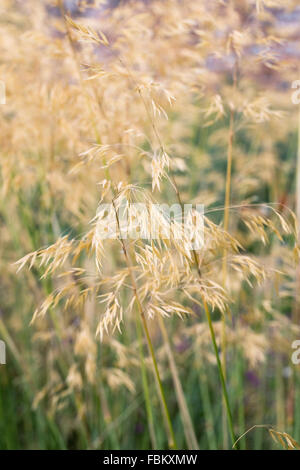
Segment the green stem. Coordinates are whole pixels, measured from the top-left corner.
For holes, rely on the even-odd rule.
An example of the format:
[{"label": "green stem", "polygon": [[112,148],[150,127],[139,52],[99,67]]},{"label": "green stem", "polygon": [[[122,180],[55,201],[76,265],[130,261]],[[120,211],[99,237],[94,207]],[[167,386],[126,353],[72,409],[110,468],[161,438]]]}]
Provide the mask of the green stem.
[{"label": "green stem", "polygon": [[207,436],[207,441],[209,450],[217,450],[218,446],[217,445],[217,440],[214,425],[214,415],[212,410],[212,406],[209,388],[208,379],[205,367],[200,368],[199,384],[201,397],[202,398],[204,414],[206,423],[205,428]]},{"label": "green stem", "polygon": [[219,355],[217,344],[210,313],[205,300],[203,300],[204,308],[209,327],[213,345],[219,373],[225,405],[226,409],[228,424],[230,434],[232,441],[233,444],[236,440],[233,428],[233,423],[229,400],[226,386],[224,376],[222,365],[220,360]]}]

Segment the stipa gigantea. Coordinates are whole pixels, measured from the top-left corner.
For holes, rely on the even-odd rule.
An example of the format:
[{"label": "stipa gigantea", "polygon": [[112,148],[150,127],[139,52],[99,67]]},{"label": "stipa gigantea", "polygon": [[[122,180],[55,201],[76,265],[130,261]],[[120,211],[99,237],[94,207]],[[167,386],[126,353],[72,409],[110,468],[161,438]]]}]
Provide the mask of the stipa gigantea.
[{"label": "stipa gigantea", "polygon": [[[132,269],[129,254],[128,254],[124,240],[122,238],[122,247],[127,266],[129,271],[136,302],[141,319],[144,331],[153,363],[155,375],[157,381],[165,415],[169,434],[169,443],[172,449],[176,446],[175,438],[165,397],[164,391],[162,385],[153,347],[148,329],[143,308],[138,296],[137,288],[135,278]],[[62,13],[66,20],[65,22],[69,41],[72,49],[75,61],[78,64],[75,47],[72,40],[69,27],[69,25],[80,31],[82,39],[93,42],[99,42],[107,46],[109,45],[107,39],[102,32],[100,40],[99,35],[92,30],[78,25],[77,23],[73,22],[71,18],[66,18],[62,0],[60,0],[59,5]],[[110,182],[111,179],[108,167],[107,166],[106,171],[107,176]],[[149,415],[149,404],[148,395],[146,395],[147,409]],[[97,142],[99,145],[100,141],[98,133],[96,129]],[[117,222],[120,229],[118,216],[116,211]],[[145,375],[143,375],[144,379],[144,383],[146,386]],[[105,156],[103,157],[105,166],[106,164]],[[79,76],[81,77],[81,73],[79,71]],[[80,79],[82,84],[82,77]]]},{"label": "stipa gigantea", "polygon": [[[135,280],[131,265],[130,258],[125,243],[122,238],[122,247],[128,268],[137,305],[142,322],[148,345],[153,362],[156,377],[159,389],[169,431],[170,441],[170,446],[172,447],[176,446],[175,442],[175,438],[167,406],[164,392],[162,387],[162,383],[160,377],[152,343],[150,337],[142,305],[139,299]],[[81,26],[74,22],[68,17],[66,23],[68,37],[74,56],[76,63],[77,61],[75,47],[73,43],[68,25],[74,27],[81,33],[80,36],[85,40],[93,42],[99,42],[107,46],[110,44],[102,33],[101,40],[96,33],[90,29]],[[115,303],[118,301],[114,300],[113,310],[109,316],[110,320],[115,319],[115,315],[114,311],[118,310],[119,305]],[[107,176],[111,182],[111,179],[108,167],[107,166],[106,171]],[[63,7],[62,2],[59,2],[62,13],[65,14]],[[97,142],[100,143],[99,138],[97,135]],[[106,166],[106,162],[104,158],[104,163]],[[122,313],[118,314],[122,317]],[[79,74],[81,76],[80,71]]]},{"label": "stipa gigantea", "polygon": [[[173,155],[184,157],[192,152],[190,147],[181,142],[186,140],[184,121],[194,125],[200,115],[187,112],[196,108],[188,105],[184,98],[185,110],[175,108],[182,114],[176,129],[180,134],[164,132],[172,123],[167,124],[162,122],[165,118],[159,87],[153,84],[163,76],[172,96],[179,98],[189,93],[181,93],[200,76],[205,80],[212,77],[212,86],[217,83],[211,72],[206,75],[204,70],[197,74],[195,64],[199,65],[212,50],[209,44],[218,49],[218,41],[213,41],[209,31],[218,29],[223,25],[216,18],[207,17],[209,28],[202,28],[197,19],[204,17],[205,9],[201,3],[184,2],[179,10],[175,9],[175,2],[168,2],[172,7],[167,19],[158,2],[154,2],[153,16],[144,11],[144,21],[139,23],[129,11],[122,10],[123,19],[119,23],[116,50],[126,51],[126,63],[110,56],[108,62],[101,59],[101,64],[97,66],[98,57],[90,58],[87,51],[91,41],[98,48],[114,49],[115,37],[110,48],[101,43],[101,37],[93,26],[84,29],[69,25],[83,35],[84,42],[81,49],[70,34],[70,46],[74,45],[75,59],[82,79],[91,71],[90,80],[82,84],[88,93],[88,97],[77,81],[72,106],[68,106],[60,96],[60,85],[52,90],[51,97],[47,97],[51,84],[40,94],[46,110],[51,102],[52,130],[49,149],[47,126],[42,127],[45,138],[39,139],[39,146],[49,154],[44,170],[55,197],[60,191],[71,194],[66,206],[86,220],[86,212],[91,219],[94,210],[96,197],[92,189],[102,178],[100,197],[109,202],[114,198],[112,179],[106,170],[112,173],[114,181],[127,183],[151,175],[153,188],[165,191],[166,187],[163,182],[170,177],[171,183],[181,201],[186,201],[189,194],[184,186],[188,176],[182,172],[172,181],[172,173],[178,171]],[[253,286],[253,277],[263,280],[263,271],[235,249],[240,246],[208,219],[206,223],[206,235],[209,241],[202,252],[197,253],[198,260],[192,259],[181,245],[172,246],[161,241],[161,246],[146,246],[142,243],[126,243],[138,289],[138,295],[147,314],[153,317],[160,315],[167,317],[173,314],[188,314],[199,305],[202,315],[204,299],[212,314],[213,309],[225,313],[230,302],[219,275],[224,249],[228,252],[228,263],[230,267],[230,286],[235,294],[239,289],[244,297],[244,310],[247,303],[254,305],[246,291],[242,286],[246,278]],[[128,302],[122,291],[127,291],[131,306],[135,305],[128,268],[124,264],[124,253],[120,257],[119,244],[111,244],[114,255],[114,266],[123,265],[116,277],[109,271],[107,278],[99,280],[97,273],[93,286],[88,285],[85,273],[70,269],[64,253],[70,241],[66,239],[53,246],[53,253],[39,252],[29,257],[28,262],[41,261],[50,254],[51,259],[45,270],[51,276],[60,271],[60,263],[65,262],[65,271],[54,283],[54,292],[41,309],[43,314],[51,304],[57,313],[65,301],[64,317],[73,310],[77,312],[84,308],[89,295],[99,296],[99,310],[104,309],[103,342],[106,338],[105,329],[117,332],[123,320],[130,326],[130,312],[126,309]],[[244,221],[252,233],[251,238],[242,230],[236,234],[240,245],[260,237],[265,243],[272,228],[260,219],[260,209],[248,208],[238,210],[239,215],[245,215]],[[84,243],[97,260],[100,269],[107,268],[111,261],[104,261],[103,252],[110,252],[91,231],[92,245],[83,240],[71,243],[69,258],[80,265],[84,254]],[[261,123],[269,114],[265,101],[246,96],[245,115]],[[86,165],[77,166],[78,172],[71,173],[74,183],[72,189],[68,185],[68,178],[57,178],[60,171],[64,176],[66,167],[72,167],[74,162],[73,153],[81,153]],[[161,51],[168,50],[176,51],[176,57],[172,63],[172,54],[165,54],[164,63],[153,55],[153,59],[145,60],[145,46],[150,53],[158,44]],[[165,33],[158,43],[158,34],[148,46],[143,39],[149,37],[149,31],[157,31],[155,23],[158,16],[165,27]],[[16,185],[17,179],[10,172],[11,160],[4,158],[6,194],[12,180]],[[70,370],[69,381],[78,397],[80,381],[78,367]],[[222,103],[228,103],[225,85],[222,90],[214,89],[213,94],[220,93],[221,100],[216,100],[215,107],[222,117]],[[223,186],[223,182],[218,183],[214,170],[202,178],[204,184],[206,177],[215,183],[214,190],[216,194]],[[155,144],[144,133],[155,133],[152,123],[162,136]],[[187,430],[190,428],[181,395],[182,418]],[[29,251],[44,244],[49,244],[48,239],[36,239]],[[219,323],[212,321],[218,347],[220,343]],[[122,378],[111,365],[112,385]],[[243,44],[240,34],[234,33],[234,39],[240,51]],[[149,114],[140,98],[135,100],[133,82],[136,86],[137,96],[143,95]],[[107,409],[103,398],[107,424],[112,415],[109,404]],[[59,120],[62,113],[57,113],[60,107],[67,111],[67,119]],[[91,135],[96,142],[92,152],[85,152],[90,145]],[[197,154],[197,163],[199,170],[203,162],[203,155]],[[26,174],[35,180],[36,174],[25,166]],[[193,37],[197,43],[197,52],[189,41],[183,42]],[[93,364],[87,361],[89,375],[93,375]],[[236,144],[235,161],[240,160],[239,148]],[[21,168],[25,160],[21,152],[18,156]],[[53,43],[59,54],[59,42],[54,38]],[[38,129],[38,119],[32,118],[31,123]],[[55,142],[63,143],[63,151],[59,151]],[[212,131],[212,138],[218,141],[218,132]],[[66,166],[60,165],[66,158],[71,159]],[[74,71],[66,68],[68,74],[75,78]],[[172,368],[173,379],[176,384],[176,370]],[[235,341],[228,331],[229,343]],[[82,201],[84,205],[79,208],[76,201]],[[123,28],[124,18],[127,18],[127,27]],[[24,138],[19,134],[18,139],[24,144]],[[164,142],[168,140],[172,142],[169,148]],[[178,147],[171,145],[178,138]],[[25,133],[31,135],[27,125]],[[223,134],[229,134],[225,126]],[[244,184],[234,186],[242,189]],[[79,65],[84,60],[84,69]],[[80,333],[81,342],[85,335]],[[233,225],[238,220],[232,218]],[[35,320],[39,321],[38,311]],[[167,275],[171,269],[172,276]]]},{"label": "stipa gigantea", "polygon": [[[164,154],[163,146],[162,145],[161,140],[155,126],[153,124],[153,120],[150,112],[148,108],[147,109],[147,115],[151,117],[151,121],[154,129],[155,135],[157,136],[158,142],[161,148],[162,153]],[[152,187],[158,186],[159,182],[155,183],[155,178],[159,179],[160,175],[161,169],[157,169],[154,173],[154,186]],[[228,218],[228,197],[229,193],[228,184],[226,194],[227,203],[225,209],[226,214],[226,218]],[[231,144],[232,138],[232,132],[230,132],[230,139],[229,149],[228,151],[230,156],[232,152],[231,148],[232,142]],[[172,184],[175,188],[177,195],[178,196],[179,196],[179,192],[176,185],[173,180]],[[231,157],[230,160],[228,167],[230,170],[231,161]],[[228,176],[227,181],[230,181],[230,179]],[[181,202],[180,197],[179,198],[179,202]],[[229,170],[229,176],[231,172]],[[143,102],[145,103],[144,99]]]}]

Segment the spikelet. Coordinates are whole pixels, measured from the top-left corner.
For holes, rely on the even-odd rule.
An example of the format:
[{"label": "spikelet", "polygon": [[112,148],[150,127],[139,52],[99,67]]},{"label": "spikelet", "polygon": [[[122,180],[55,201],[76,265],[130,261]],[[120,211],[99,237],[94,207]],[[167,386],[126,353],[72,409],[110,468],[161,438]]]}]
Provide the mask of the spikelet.
[{"label": "spikelet", "polygon": [[285,432],[281,432],[272,428],[268,430],[272,438],[276,443],[277,444],[281,445],[284,449],[291,450],[300,450],[300,446],[289,434]]},{"label": "spikelet", "polygon": [[68,23],[78,34],[79,41],[86,42],[90,42],[107,46],[109,45],[109,43],[105,35],[102,31],[97,31],[97,32],[92,28],[88,26],[85,26],[76,22],[71,18],[67,15],[66,18]]},{"label": "spikelet", "polygon": [[157,186],[158,191],[159,189],[160,191],[160,181],[164,175],[165,173],[165,168],[169,168],[170,164],[170,159],[168,155],[163,149],[160,149],[154,153],[152,157],[151,165],[152,173],[152,190],[153,192]]}]

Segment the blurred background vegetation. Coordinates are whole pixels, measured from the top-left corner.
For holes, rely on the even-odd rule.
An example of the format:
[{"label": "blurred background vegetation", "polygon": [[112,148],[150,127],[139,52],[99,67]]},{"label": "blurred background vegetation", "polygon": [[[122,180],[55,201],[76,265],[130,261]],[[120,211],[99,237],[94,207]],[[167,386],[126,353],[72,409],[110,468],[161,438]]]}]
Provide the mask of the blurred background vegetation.
[{"label": "blurred background vegetation", "polygon": [[[5,0],[1,2],[0,79],[6,81],[7,105],[1,105],[0,194],[0,338],[7,343],[7,364],[0,367],[0,449],[167,449],[168,443],[150,357],[134,310],[126,312],[121,329],[100,339],[96,331],[106,309],[98,297],[106,291],[99,281],[94,252],[89,243],[91,223],[107,184],[107,167],[116,184],[137,184],[150,192],[153,169],[149,155],[157,151],[157,128],[172,163],[168,171],[176,179],[183,202],[204,203],[207,217],[218,227],[224,227],[224,209],[230,145],[232,157],[228,232],[245,247],[243,253],[258,262],[269,274],[261,284],[229,266],[225,282],[221,278],[220,252],[211,262],[209,247],[203,251],[209,279],[227,291],[225,364],[227,385],[236,438],[255,425],[267,425],[300,441],[300,413],[299,366],[291,364],[292,342],[299,338],[299,276],[296,231],[283,232],[280,216],[294,227],[291,210],[299,213],[300,197],[297,179],[299,152],[298,106],[292,104],[292,82],[300,78],[298,68],[299,54],[299,8],[294,1],[114,1],[109,2]],[[172,298],[192,312],[180,318],[173,311],[160,328],[157,311],[148,322],[178,448],[222,449],[231,447],[223,406],[218,371],[202,305],[191,302],[180,287]],[[56,243],[62,237],[84,243],[74,254],[74,264],[61,253],[57,272],[44,276],[45,266],[36,263],[18,273],[15,262],[27,254]],[[241,449],[278,449],[267,428],[257,427],[239,441]],[[111,243],[105,248],[104,279],[111,279],[124,268],[120,245]],[[153,191],[159,202],[176,203],[173,188],[163,176],[160,191]],[[222,354],[222,313],[217,306],[212,315],[218,346]],[[243,221],[244,216],[271,220],[262,233],[260,222],[250,228]],[[124,292],[120,299],[126,311],[132,294]],[[49,306],[38,310],[36,320],[31,324],[33,313],[50,297]],[[54,303],[50,293],[65,289],[60,299]],[[76,24],[92,27],[85,33]],[[147,102],[156,126],[148,116]],[[96,41],[89,36],[96,30]],[[108,38],[108,47],[100,32]]]}]

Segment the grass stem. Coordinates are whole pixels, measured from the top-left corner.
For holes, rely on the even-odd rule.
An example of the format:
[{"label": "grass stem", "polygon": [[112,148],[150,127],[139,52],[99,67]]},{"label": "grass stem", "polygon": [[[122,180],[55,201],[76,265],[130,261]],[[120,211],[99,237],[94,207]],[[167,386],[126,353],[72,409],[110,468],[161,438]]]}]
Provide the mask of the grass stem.
[{"label": "grass stem", "polygon": [[215,355],[217,363],[219,373],[222,389],[224,401],[226,409],[228,424],[230,434],[231,438],[233,444],[236,440],[233,427],[233,422],[232,415],[229,402],[228,394],[223,371],[222,364],[220,359],[213,326],[209,309],[207,305],[205,300],[203,298],[203,303],[206,316],[208,323],[212,341]]}]

